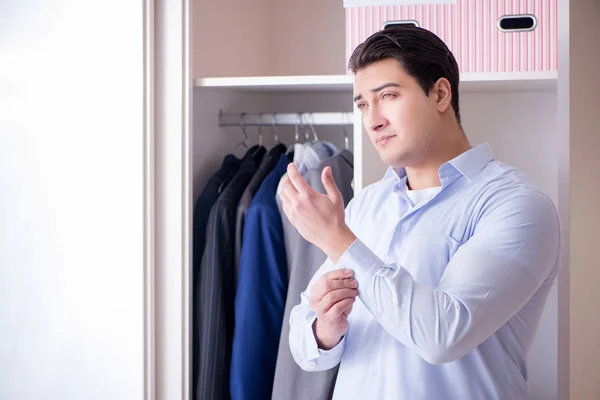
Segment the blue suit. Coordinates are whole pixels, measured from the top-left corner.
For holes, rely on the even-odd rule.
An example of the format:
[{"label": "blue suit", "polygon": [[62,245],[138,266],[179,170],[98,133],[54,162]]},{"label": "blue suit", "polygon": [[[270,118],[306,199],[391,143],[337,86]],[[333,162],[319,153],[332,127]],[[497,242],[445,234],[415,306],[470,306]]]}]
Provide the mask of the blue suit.
[{"label": "blue suit", "polygon": [[232,354],[230,392],[233,400],[246,399],[270,399],[271,395],[288,284],[288,271],[281,216],[278,209],[275,196],[277,187],[289,164],[289,156],[284,154],[280,158],[278,164],[262,183],[247,212],[244,227],[237,291],[235,301],[235,324]]}]

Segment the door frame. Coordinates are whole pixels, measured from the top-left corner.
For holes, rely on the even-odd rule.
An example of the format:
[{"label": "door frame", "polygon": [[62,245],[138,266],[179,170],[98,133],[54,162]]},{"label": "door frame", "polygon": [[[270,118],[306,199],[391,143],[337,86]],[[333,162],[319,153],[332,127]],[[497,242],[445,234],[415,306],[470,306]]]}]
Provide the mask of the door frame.
[{"label": "door frame", "polygon": [[191,398],[191,316],[191,236],[192,208],[191,151],[192,147],[191,120],[193,82],[191,72],[190,0],[158,0],[153,2],[152,28],[150,36],[153,66],[150,80],[153,133],[154,141],[152,145],[154,196],[154,273],[148,281],[150,331],[154,331],[154,337],[150,334],[147,340],[154,345],[149,352],[147,367],[149,392],[147,399],[177,399],[186,400]]}]

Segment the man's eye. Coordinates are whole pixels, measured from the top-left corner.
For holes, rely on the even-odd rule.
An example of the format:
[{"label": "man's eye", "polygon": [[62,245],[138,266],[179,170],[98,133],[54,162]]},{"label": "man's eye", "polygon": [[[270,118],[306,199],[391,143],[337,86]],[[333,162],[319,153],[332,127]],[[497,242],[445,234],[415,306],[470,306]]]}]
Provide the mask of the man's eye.
[{"label": "man's eye", "polygon": [[364,109],[366,106],[366,104],[362,103],[358,104],[357,103],[357,108],[360,110]]},{"label": "man's eye", "polygon": [[396,96],[392,93],[385,93],[382,95],[382,99],[383,97],[384,99],[388,97],[394,97]]}]

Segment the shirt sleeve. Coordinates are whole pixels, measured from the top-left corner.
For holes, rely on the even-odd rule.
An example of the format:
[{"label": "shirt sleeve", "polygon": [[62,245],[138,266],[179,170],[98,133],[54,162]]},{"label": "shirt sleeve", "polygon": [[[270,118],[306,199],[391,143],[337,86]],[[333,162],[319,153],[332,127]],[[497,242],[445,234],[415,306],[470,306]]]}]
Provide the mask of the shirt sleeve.
[{"label": "shirt sleeve", "polygon": [[359,296],[369,311],[387,332],[406,346],[413,349],[426,361],[437,364],[455,361],[475,348],[502,326],[524,306],[549,276],[556,272],[560,246],[559,223],[555,208],[550,199],[537,191],[492,203],[488,211],[480,220],[473,235],[456,252],[449,262],[437,287],[431,287],[415,281],[409,272],[399,264],[384,264],[364,243],[357,239],[348,249],[339,261],[339,268],[352,268],[359,285]]},{"label": "shirt sleeve", "polygon": [[[300,303],[292,309],[289,322],[290,326],[289,340],[290,350],[295,361],[303,370],[310,371],[321,371],[331,369],[340,363],[345,349],[346,339],[345,334],[338,344],[333,348],[327,351],[318,348],[314,332],[312,327],[316,319],[316,315],[310,305],[310,292],[315,282],[322,277],[325,273],[338,269],[338,265],[334,264],[331,259],[327,258],[312,278],[305,291],[301,293],[301,299]],[[352,227],[350,218],[356,198],[352,198],[345,209],[345,221],[348,226]]]},{"label": "shirt sleeve", "polygon": [[290,317],[290,331],[289,338],[290,350],[295,361],[303,370],[310,371],[321,371],[331,369],[340,363],[345,347],[345,337],[333,348],[329,350],[325,350],[319,349],[314,334],[313,325],[316,320],[316,315],[310,305],[310,292],[315,282],[326,273],[337,268],[330,259],[327,259],[311,280],[306,290],[301,293],[301,303],[292,309]]}]

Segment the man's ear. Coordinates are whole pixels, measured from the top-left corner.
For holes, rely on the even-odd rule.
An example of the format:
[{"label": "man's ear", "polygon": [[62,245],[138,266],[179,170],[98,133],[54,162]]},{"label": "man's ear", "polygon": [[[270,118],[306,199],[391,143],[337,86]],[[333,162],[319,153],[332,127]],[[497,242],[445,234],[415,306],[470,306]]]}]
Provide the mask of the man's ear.
[{"label": "man's ear", "polygon": [[451,85],[449,81],[445,78],[439,78],[437,82],[434,85],[431,91],[436,97],[437,107],[439,112],[445,112],[451,106],[452,100],[452,94]]}]

